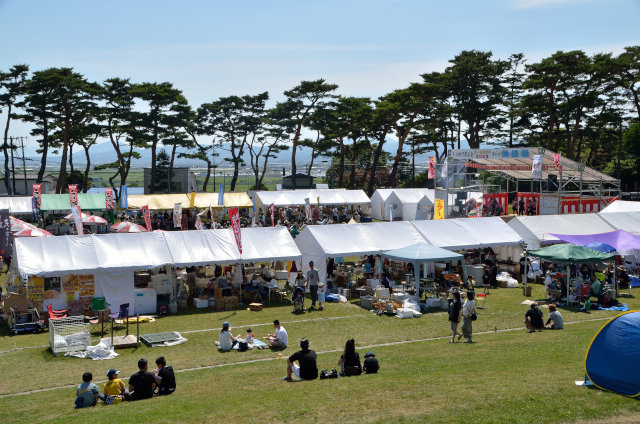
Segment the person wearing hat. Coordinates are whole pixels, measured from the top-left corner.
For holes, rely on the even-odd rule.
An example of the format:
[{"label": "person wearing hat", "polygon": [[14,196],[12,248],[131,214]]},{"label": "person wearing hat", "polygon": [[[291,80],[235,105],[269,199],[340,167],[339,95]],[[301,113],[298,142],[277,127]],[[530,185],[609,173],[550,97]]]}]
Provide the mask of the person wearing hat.
[{"label": "person wearing hat", "polygon": [[167,366],[164,356],[161,356],[156,359],[156,363],[157,367],[154,373],[158,390],[156,395],[169,395],[173,393],[176,388],[176,384],[175,375],[172,366]]},{"label": "person wearing hat", "polygon": [[536,331],[536,330],[541,331],[544,326],[543,319],[543,313],[538,307],[537,303],[533,302],[530,308],[525,315],[524,322],[526,327],[529,331],[530,334]]},{"label": "person wearing hat", "polygon": [[369,351],[364,355],[363,369],[366,374],[372,374],[377,373],[380,367],[377,359],[374,354],[374,353]]},{"label": "person wearing hat", "polygon": [[123,382],[119,377],[120,371],[112,368],[108,370],[107,374],[108,380],[103,387],[103,392],[105,396],[105,403],[110,404],[117,404],[122,402],[125,398],[125,386]]},{"label": "person wearing hat", "polygon": [[238,342],[237,338],[232,335],[230,331],[230,326],[229,322],[224,322],[221,330],[219,336],[219,346],[220,350],[225,351],[230,351]]},{"label": "person wearing hat", "polygon": [[[312,380],[318,378],[317,357],[315,351],[309,349],[310,341],[304,337],[300,342],[300,346],[301,350],[290,356],[287,361],[287,375],[282,379],[285,381],[292,381],[292,375],[294,375],[301,380]],[[295,363],[297,360],[298,364]]]}]

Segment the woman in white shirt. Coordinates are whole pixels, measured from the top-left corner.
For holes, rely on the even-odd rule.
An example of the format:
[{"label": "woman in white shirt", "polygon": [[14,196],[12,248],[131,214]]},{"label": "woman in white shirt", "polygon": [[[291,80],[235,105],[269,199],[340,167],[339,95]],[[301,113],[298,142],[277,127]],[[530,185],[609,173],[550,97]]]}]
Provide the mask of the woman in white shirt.
[{"label": "woman in white shirt", "polygon": [[230,324],[227,322],[223,322],[222,329],[219,335],[219,348],[224,351],[230,351],[238,342],[237,338],[232,335],[230,331]]},{"label": "woman in white shirt", "polygon": [[474,292],[470,290],[467,294],[467,298],[464,303],[462,311],[464,319],[463,318],[462,332],[462,336],[467,339],[464,343],[473,343],[472,338],[472,315],[476,313],[476,308],[474,298]]}]

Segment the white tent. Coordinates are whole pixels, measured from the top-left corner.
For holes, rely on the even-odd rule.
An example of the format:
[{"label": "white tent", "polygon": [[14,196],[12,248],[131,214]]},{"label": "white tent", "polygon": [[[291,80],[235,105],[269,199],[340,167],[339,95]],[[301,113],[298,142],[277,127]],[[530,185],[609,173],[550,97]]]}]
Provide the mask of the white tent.
[{"label": "white tent", "polygon": [[371,213],[371,217],[374,219],[381,220],[385,219],[385,213],[388,209],[385,203],[388,198],[393,192],[394,189],[377,189],[371,197],[371,206],[372,208]]},{"label": "white tent", "polygon": [[483,218],[464,218],[427,221],[417,221],[411,222],[430,244],[447,249],[462,249],[517,245],[522,242],[522,237],[514,231],[499,217],[487,217]]},{"label": "white tent", "polygon": [[303,270],[307,271],[309,261],[314,261],[322,282],[326,280],[326,260],[330,257],[339,257],[359,255],[379,254],[386,250],[395,249],[426,241],[424,239],[410,222],[394,222],[390,223],[376,223],[308,226],[296,237],[295,242],[302,255]]},{"label": "white tent", "polygon": [[32,214],[32,196],[17,196],[13,197],[3,196],[0,199],[0,209],[9,209],[11,214]]},{"label": "white tent", "polygon": [[318,190],[292,190],[270,191],[259,191],[255,193],[254,200],[256,207],[269,207],[272,203],[276,207],[299,206],[304,206],[306,203],[305,199],[309,199],[310,205],[368,205],[371,201],[362,190],[330,189],[322,189]]},{"label": "white tent", "polygon": [[512,219],[508,222],[509,226],[520,235],[526,244],[528,249],[536,249],[546,244],[558,242],[560,241],[556,238],[547,233],[579,235],[583,235],[608,232],[616,230],[597,214],[566,214],[560,215],[519,216]]},{"label": "white tent", "polygon": [[371,196],[372,212],[372,218],[380,220],[389,220],[389,207],[392,206],[392,213],[394,218],[401,217],[405,220],[413,220],[416,216],[416,211],[420,202],[423,204],[430,201],[433,206],[434,198],[434,193],[433,189],[419,188],[407,188],[403,189],[379,189]]},{"label": "white tent", "polygon": [[600,213],[607,213],[628,212],[640,212],[640,202],[636,201],[630,201],[616,200],[610,204],[603,209]]},{"label": "white tent", "polygon": [[598,215],[615,229],[625,230],[626,231],[637,234],[640,234],[640,211],[634,212],[614,212],[606,213],[603,211]]}]

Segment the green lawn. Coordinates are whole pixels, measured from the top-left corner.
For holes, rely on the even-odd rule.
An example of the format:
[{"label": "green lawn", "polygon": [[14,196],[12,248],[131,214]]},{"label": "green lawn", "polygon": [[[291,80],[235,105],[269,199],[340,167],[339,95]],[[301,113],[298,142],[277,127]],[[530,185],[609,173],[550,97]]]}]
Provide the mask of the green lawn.
[{"label": "green lawn", "polygon": [[[24,347],[35,348],[0,353],[0,395],[10,395],[0,398],[0,422],[91,422],[105,419],[103,408],[108,408],[109,419],[126,422],[259,422],[457,422],[544,423],[596,421],[609,417],[629,422],[640,421],[639,401],[595,389],[575,387],[574,381],[583,378],[583,360],[589,340],[614,312],[598,311],[586,314],[563,309],[564,320],[569,323],[564,330],[527,334],[522,326],[522,317],[527,307],[519,303],[523,300],[521,289],[494,289],[474,326],[476,344],[447,344],[449,332],[446,313],[431,312],[418,319],[400,320],[394,317],[378,316],[351,304],[329,304],[325,311],[293,315],[290,306],[272,306],[261,311],[204,312],[192,310],[140,326],[143,333],[172,330],[185,331],[216,329],[224,321],[230,321],[237,335],[251,325],[256,335],[262,336],[271,330],[270,322],[278,317],[289,332],[291,346],[286,353],[293,353],[296,340],[307,336],[318,353],[319,368],[334,368],[346,338],[354,337],[362,356],[366,350],[374,350],[383,368],[378,375],[308,382],[285,383],[279,379],[285,374],[285,361],[269,351],[219,353],[215,348],[216,330],[184,333],[189,342],[175,347],[122,350],[118,358],[108,361],[94,361],[52,356],[47,346],[48,334],[9,336],[0,336],[0,351]],[[173,396],[135,403],[73,411],[74,388],[66,388],[14,396],[24,391],[79,384],[83,371],[92,371],[96,380],[103,380],[108,367],[118,368],[125,378],[134,372],[137,359],[143,356],[151,360],[163,354],[177,371],[178,390]],[[640,303],[635,296],[623,299],[633,309],[638,309]],[[543,295],[541,286],[535,286],[534,297]]]}]

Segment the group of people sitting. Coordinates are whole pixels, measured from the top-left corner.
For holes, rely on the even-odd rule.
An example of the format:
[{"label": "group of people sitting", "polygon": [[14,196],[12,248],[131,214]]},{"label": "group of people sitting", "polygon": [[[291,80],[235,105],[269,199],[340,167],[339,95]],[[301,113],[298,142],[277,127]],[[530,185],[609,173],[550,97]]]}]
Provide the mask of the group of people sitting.
[{"label": "group of people sitting", "polygon": [[[308,339],[304,338],[300,341],[300,350],[288,357],[286,375],[282,380],[291,382],[294,376],[301,380],[313,380],[319,377],[317,362],[317,357],[316,352],[310,349],[310,343]],[[364,363],[361,362],[359,355],[355,348],[355,339],[350,339],[346,342],[344,351],[338,361],[342,376],[353,376],[362,374],[363,370],[366,374],[372,374],[377,373],[380,368],[378,361],[373,352],[366,352]]]},{"label": "group of people sitting", "polygon": [[544,329],[558,330],[563,329],[563,318],[561,314],[557,309],[556,304],[550,304],[549,309],[550,313],[547,322],[543,324],[543,313],[539,308],[537,303],[533,302],[530,307],[530,308],[525,314],[524,323],[529,333],[533,333],[536,331],[541,331]]},{"label": "group of people sitting", "polygon": [[279,319],[273,320],[274,333],[265,335],[265,339],[268,341],[268,345],[256,339],[250,327],[247,329],[245,337],[237,336],[233,336],[230,330],[231,327],[229,322],[224,322],[220,331],[217,345],[221,351],[230,351],[235,348],[241,351],[245,351],[251,348],[255,345],[259,345],[259,347],[267,347],[271,349],[285,349],[288,344],[288,335],[286,329],[280,325]]},{"label": "group of people sitting", "polygon": [[155,396],[168,395],[174,392],[176,388],[175,375],[172,366],[167,366],[165,358],[161,356],[156,359],[156,369],[152,372],[148,372],[148,361],[143,358],[138,361],[138,371],[129,378],[128,391],[123,381],[119,377],[120,371],[112,368],[107,371],[108,380],[103,387],[103,393],[100,392],[96,384],[92,383],[93,377],[92,372],[85,372],[82,377],[83,381],[76,390],[75,408],[95,406],[100,399],[105,405],[116,404],[126,401],[133,401],[151,398]]}]

